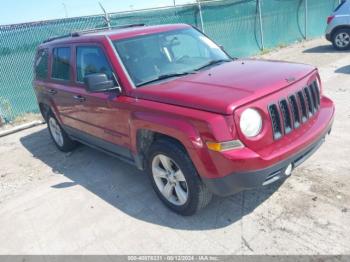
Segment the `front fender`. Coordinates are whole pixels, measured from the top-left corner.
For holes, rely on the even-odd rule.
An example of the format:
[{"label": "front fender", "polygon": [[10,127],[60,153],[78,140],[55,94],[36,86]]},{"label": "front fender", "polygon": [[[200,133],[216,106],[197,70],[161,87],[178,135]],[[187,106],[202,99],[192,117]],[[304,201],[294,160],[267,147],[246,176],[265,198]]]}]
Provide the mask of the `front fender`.
[{"label": "front fender", "polygon": [[131,138],[131,148],[134,153],[137,153],[137,131],[143,129],[163,134],[174,138],[181,142],[187,149],[202,148],[203,144],[199,134],[193,124],[188,121],[172,116],[150,112],[134,112],[131,116],[130,126]]},{"label": "front fender", "polygon": [[218,170],[213,162],[209,152],[202,139],[196,127],[192,122],[179,117],[149,112],[136,112],[132,114],[130,124],[131,138],[131,150],[134,156],[138,156],[137,141],[137,131],[143,129],[163,134],[171,137],[182,143],[196,168],[200,176],[208,177],[217,176]]}]

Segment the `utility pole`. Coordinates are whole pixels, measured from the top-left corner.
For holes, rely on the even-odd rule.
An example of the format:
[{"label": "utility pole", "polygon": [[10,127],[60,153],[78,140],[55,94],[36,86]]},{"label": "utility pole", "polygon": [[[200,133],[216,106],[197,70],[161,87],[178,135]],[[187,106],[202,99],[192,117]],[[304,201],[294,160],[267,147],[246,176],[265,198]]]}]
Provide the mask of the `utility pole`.
[{"label": "utility pole", "polygon": [[68,18],[68,13],[66,5],[63,1],[62,3],[64,10],[65,14],[65,18]]},{"label": "utility pole", "polygon": [[201,26],[201,30],[203,31],[203,33],[205,32],[203,18],[201,6],[200,0],[197,0],[197,1],[199,12]]},{"label": "utility pole", "polygon": [[177,17],[177,11],[176,4],[176,0],[173,0],[173,4],[174,12],[175,17]]},{"label": "utility pole", "polygon": [[304,21],[305,25],[304,23],[305,29],[304,29],[305,31],[305,37],[303,38],[307,39],[308,29],[308,1],[306,0],[304,0],[305,8],[305,23]]},{"label": "utility pole", "polygon": [[111,28],[110,17],[108,13],[106,11],[101,3],[99,1],[99,4],[105,16],[104,17],[105,22],[106,24],[106,28],[107,26],[110,30]]},{"label": "utility pole", "polygon": [[261,4],[261,0],[257,0],[258,9],[259,15],[260,33],[261,41],[261,49],[264,50],[264,37],[263,26],[262,15]]}]

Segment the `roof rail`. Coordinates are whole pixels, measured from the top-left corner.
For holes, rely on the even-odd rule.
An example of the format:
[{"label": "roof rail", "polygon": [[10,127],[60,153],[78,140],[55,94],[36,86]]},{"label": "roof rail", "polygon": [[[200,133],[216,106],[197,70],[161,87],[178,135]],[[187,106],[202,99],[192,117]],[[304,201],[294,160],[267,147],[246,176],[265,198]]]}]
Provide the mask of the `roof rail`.
[{"label": "roof rail", "polygon": [[71,34],[74,36],[79,36],[88,33],[102,31],[106,30],[119,29],[134,27],[138,27],[145,26],[145,24],[130,24],[126,25],[121,25],[106,27],[96,28],[79,31],[77,31]]},{"label": "roof rail", "polygon": [[44,43],[50,42],[52,41],[69,37],[78,37],[84,34],[102,31],[106,30],[119,29],[134,27],[145,26],[145,24],[130,24],[128,25],[122,25],[106,27],[96,28],[89,29],[73,32],[65,35],[59,36],[55,36],[47,39],[42,42]]},{"label": "roof rail", "polygon": [[64,38],[71,37],[75,36],[74,33],[70,33],[70,34],[63,35],[61,36],[57,36],[51,37],[43,41],[43,43],[45,43],[60,39]]}]

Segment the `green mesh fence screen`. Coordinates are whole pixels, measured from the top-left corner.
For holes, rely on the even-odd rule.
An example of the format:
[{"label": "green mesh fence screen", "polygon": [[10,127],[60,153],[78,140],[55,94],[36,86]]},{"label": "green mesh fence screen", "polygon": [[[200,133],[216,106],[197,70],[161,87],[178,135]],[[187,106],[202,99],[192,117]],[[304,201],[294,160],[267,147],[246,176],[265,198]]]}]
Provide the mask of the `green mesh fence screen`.
[{"label": "green mesh fence screen", "polygon": [[[257,0],[222,0],[224,1],[201,2],[201,9],[197,4],[174,7],[111,14],[111,25],[117,25],[143,23],[148,25],[174,23],[187,23],[204,29],[205,33],[215,40],[218,44],[223,45],[230,54],[237,57],[247,56],[258,53],[262,47],[260,28],[262,28],[265,48],[270,48],[294,42],[307,37],[321,36],[324,32],[326,24],[326,18],[337,5],[340,0],[260,0],[262,21],[260,25],[259,12]],[[9,121],[18,116],[28,112],[38,112],[35,96],[31,84],[33,76],[33,64],[36,46],[49,37],[66,34],[75,31],[101,27],[105,26],[104,16],[85,17],[46,21],[24,24],[0,26],[0,119]],[[307,29],[305,33],[305,15],[307,9]],[[202,15],[203,25],[200,18],[200,9]]]}]

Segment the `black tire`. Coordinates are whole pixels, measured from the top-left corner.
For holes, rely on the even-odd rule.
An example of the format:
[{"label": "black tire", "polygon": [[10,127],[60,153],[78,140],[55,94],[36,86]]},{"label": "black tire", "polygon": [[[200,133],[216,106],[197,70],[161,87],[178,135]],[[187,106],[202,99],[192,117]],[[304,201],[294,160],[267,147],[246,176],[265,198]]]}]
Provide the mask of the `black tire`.
[{"label": "black tire", "polygon": [[[209,204],[212,198],[212,194],[201,180],[196,169],[183,146],[177,142],[169,139],[161,139],[163,140],[158,140],[153,143],[147,153],[148,156],[146,166],[148,174],[151,180],[152,185],[155,191],[164,204],[173,211],[184,216],[189,216],[194,214]],[[160,154],[161,154],[171,158],[181,170],[186,180],[188,191],[188,197],[186,202],[182,205],[176,205],[167,200],[162,194],[157,186],[152,173],[152,163],[154,158]]]},{"label": "black tire", "polygon": [[[67,134],[63,129],[60,124],[57,120],[53,113],[50,110],[47,115],[46,121],[47,123],[49,132],[52,139],[54,143],[59,150],[63,152],[69,152],[73,150],[77,147],[78,143],[70,138]],[[53,134],[53,129],[52,125],[50,121],[52,121],[56,122],[58,128],[59,128],[62,135],[62,143],[57,142]]]},{"label": "black tire", "polygon": [[[335,32],[332,35],[332,43],[334,48],[338,50],[346,50],[350,49],[350,29],[342,28],[344,29],[339,29]],[[349,39],[348,43],[344,45],[341,45],[339,41],[337,41],[337,38],[341,35],[346,37],[346,39]]]}]

